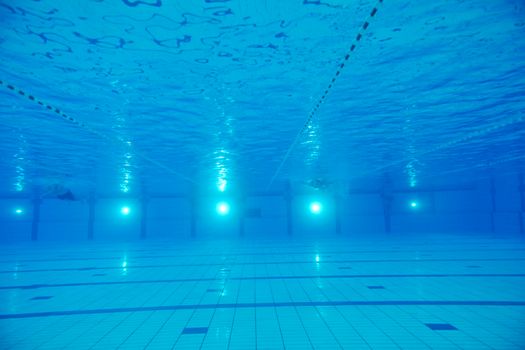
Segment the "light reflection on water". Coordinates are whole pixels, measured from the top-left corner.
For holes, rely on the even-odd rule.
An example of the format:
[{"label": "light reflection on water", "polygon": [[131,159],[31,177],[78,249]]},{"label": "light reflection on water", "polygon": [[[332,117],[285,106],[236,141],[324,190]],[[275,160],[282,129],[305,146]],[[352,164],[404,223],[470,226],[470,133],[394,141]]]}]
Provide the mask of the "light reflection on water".
[{"label": "light reflection on water", "polygon": [[[405,119],[405,125],[403,128],[404,135],[406,140],[405,149],[406,158],[408,161],[404,168],[404,172],[408,177],[408,183],[409,187],[414,188],[418,183],[417,179],[419,171],[418,170],[420,162],[417,157],[417,150],[415,146],[415,138],[416,132],[415,132],[412,119],[414,117],[407,116]],[[410,109],[408,107],[405,113],[410,113]]]},{"label": "light reflection on water", "polygon": [[222,96],[214,97],[205,96],[205,100],[212,103],[213,107],[213,113],[217,113],[217,130],[215,133],[214,142],[217,146],[213,152],[214,171],[216,172],[216,177],[215,186],[219,192],[225,192],[229,185],[229,181],[231,174],[231,157],[230,144],[234,135],[234,117],[229,111],[233,109],[232,106],[235,102],[235,99],[227,94],[224,88],[222,86],[217,90],[221,92]]},{"label": "light reflection on water", "polygon": [[17,152],[13,155],[15,163],[15,173],[16,173],[14,181],[14,188],[16,192],[21,192],[25,189],[25,185],[26,173],[24,165],[26,161],[27,146],[27,142],[23,134],[19,134],[18,141],[19,144]]},{"label": "light reflection on water", "polygon": [[[128,122],[127,118],[130,101],[127,97],[122,102],[122,106],[114,113],[115,121],[115,127],[117,130],[117,137],[121,142],[124,148],[124,150],[120,164],[119,171],[120,182],[119,186],[121,193],[127,193],[131,191],[131,183],[133,179],[133,174],[132,170],[134,157],[133,150],[133,144],[130,136],[126,129]],[[117,91],[119,95],[124,95],[129,90],[127,83],[122,83],[118,80],[115,80],[110,83],[114,90]]]}]

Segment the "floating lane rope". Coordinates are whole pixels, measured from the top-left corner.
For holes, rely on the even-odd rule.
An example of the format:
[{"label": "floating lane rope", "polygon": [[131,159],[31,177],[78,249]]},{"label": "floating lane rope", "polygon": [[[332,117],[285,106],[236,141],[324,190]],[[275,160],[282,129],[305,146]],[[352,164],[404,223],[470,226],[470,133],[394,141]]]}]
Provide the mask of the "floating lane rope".
[{"label": "floating lane rope", "polygon": [[[95,135],[111,142],[122,142],[116,138],[113,138],[92,128],[75,118],[67,114],[60,109],[42,101],[33,95],[2,80],[0,80],[0,85],[11,91],[20,95],[39,105],[59,117],[77,126],[82,128]],[[136,156],[178,177],[194,184],[197,183],[190,178],[174,170],[159,162],[144,155],[139,152],[135,152]]]},{"label": "floating lane rope", "polygon": [[266,189],[269,190],[288,158],[300,138],[309,127],[314,117],[316,116],[317,112],[331,90],[341,73],[346,63],[349,59],[368,28],[373,17],[377,14],[379,6],[383,3],[383,0],[378,0],[376,4],[371,11],[360,28],[342,62],[340,63],[329,84],[310,112],[305,122],[287,151],[284,157],[270,181]]},{"label": "floating lane rope", "polygon": [[[519,112],[518,114],[504,119],[498,122],[479,128],[460,137],[437,145],[425,151],[418,152],[410,157],[420,158],[426,155],[451,148],[459,144],[463,144],[467,143],[471,140],[477,138],[482,137],[488,134],[493,133],[512,125],[525,122],[525,113]],[[358,178],[370,174],[376,173],[391,167],[401,165],[409,161],[409,158],[407,157],[388,163],[376,168],[361,172],[349,178]],[[525,156],[520,156],[514,159],[518,159],[525,157]],[[499,164],[497,162],[490,164]],[[508,161],[514,160],[513,158]]]}]

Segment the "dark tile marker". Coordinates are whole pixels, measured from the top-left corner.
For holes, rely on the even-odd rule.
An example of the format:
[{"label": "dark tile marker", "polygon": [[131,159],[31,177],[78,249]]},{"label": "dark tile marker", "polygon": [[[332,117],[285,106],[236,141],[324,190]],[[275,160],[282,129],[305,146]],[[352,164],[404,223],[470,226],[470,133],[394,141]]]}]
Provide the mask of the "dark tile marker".
[{"label": "dark tile marker", "polygon": [[208,331],[208,327],[187,327],[183,329],[182,334],[206,334]]},{"label": "dark tile marker", "polygon": [[432,330],[458,330],[457,328],[450,324],[446,323],[426,323],[425,325]]},{"label": "dark tile marker", "polygon": [[30,299],[31,300],[45,300],[50,299],[54,296],[37,296]]}]

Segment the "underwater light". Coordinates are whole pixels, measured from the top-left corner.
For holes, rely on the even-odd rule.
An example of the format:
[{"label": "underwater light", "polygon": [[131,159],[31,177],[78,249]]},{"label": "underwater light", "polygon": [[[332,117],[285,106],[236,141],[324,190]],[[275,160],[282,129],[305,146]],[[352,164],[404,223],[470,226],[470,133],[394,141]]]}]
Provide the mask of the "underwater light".
[{"label": "underwater light", "polygon": [[321,203],[317,202],[312,202],[310,205],[310,209],[311,213],[315,214],[319,214],[321,212],[322,208],[322,207]]},{"label": "underwater light", "polygon": [[23,209],[19,208],[17,208],[16,207],[15,212],[17,215],[21,215],[23,213]]},{"label": "underwater light", "polygon": [[218,214],[222,215],[226,215],[229,213],[230,209],[230,207],[228,203],[224,202],[219,202],[216,207]]},{"label": "underwater light", "polygon": [[410,203],[410,207],[412,208],[416,208],[418,207],[418,203],[415,201],[411,201]]},{"label": "underwater light", "polygon": [[126,215],[128,215],[130,212],[130,208],[126,206],[125,206],[121,208],[121,214]]}]

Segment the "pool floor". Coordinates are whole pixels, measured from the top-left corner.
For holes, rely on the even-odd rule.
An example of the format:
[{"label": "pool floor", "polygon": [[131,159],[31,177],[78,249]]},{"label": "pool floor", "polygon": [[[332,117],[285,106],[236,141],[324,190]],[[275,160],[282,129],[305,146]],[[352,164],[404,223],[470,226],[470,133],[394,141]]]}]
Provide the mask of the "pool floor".
[{"label": "pool floor", "polygon": [[525,241],[518,238],[456,237],[440,235],[411,238],[387,237],[371,239],[296,239],[276,241],[210,241],[111,243],[90,242],[67,245],[46,243],[0,246],[0,349],[13,349],[291,349],[525,349]]}]

